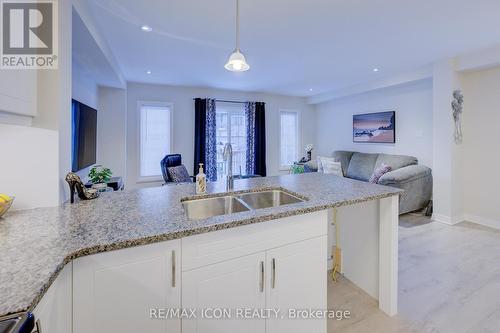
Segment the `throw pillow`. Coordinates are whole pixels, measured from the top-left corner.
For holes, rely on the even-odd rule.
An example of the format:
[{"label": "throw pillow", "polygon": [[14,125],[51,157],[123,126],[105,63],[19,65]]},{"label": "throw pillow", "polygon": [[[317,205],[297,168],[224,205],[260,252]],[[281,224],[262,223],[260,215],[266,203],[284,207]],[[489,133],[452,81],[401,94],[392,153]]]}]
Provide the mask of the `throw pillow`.
[{"label": "throw pillow", "polygon": [[331,157],[321,156],[317,156],[318,172],[324,173],[324,163],[327,162],[337,162],[335,158]]},{"label": "throw pillow", "polygon": [[191,179],[185,166],[183,165],[178,165],[180,166],[171,167],[167,168],[167,170],[169,177],[172,181],[173,182],[178,182],[176,183],[183,182],[191,182]]},{"label": "throw pillow", "polygon": [[370,183],[373,183],[378,184],[379,181],[382,176],[387,173],[391,171],[392,169],[390,166],[383,163],[379,166],[379,167],[375,169],[372,175],[369,180]]},{"label": "throw pillow", "polygon": [[341,169],[341,164],[340,162],[336,162],[329,160],[324,160],[322,161],[323,165],[323,169],[325,174],[332,174],[338,176],[343,177],[342,168]]}]

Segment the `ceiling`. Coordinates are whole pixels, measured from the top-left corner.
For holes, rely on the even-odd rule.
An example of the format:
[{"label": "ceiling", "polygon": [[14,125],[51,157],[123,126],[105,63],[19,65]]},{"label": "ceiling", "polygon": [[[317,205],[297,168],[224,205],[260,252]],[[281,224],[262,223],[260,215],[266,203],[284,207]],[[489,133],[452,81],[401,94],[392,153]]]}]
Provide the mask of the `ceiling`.
[{"label": "ceiling", "polygon": [[78,14],[73,10],[72,17],[72,67],[73,75],[77,75],[83,80],[98,85],[114,87],[121,87],[120,79],[97,43]]},{"label": "ceiling", "polygon": [[[87,4],[97,26],[110,47],[126,80],[130,81],[266,92],[303,96],[308,96],[339,89],[412,70],[444,58],[500,44],[500,1],[496,0],[257,0],[240,0],[241,34],[241,49],[251,67],[247,73],[230,73],[223,67],[234,46],[234,20],[235,0],[87,0]],[[141,25],[150,25],[154,30],[148,33],[140,31]],[[373,68],[381,69],[374,73]]]}]

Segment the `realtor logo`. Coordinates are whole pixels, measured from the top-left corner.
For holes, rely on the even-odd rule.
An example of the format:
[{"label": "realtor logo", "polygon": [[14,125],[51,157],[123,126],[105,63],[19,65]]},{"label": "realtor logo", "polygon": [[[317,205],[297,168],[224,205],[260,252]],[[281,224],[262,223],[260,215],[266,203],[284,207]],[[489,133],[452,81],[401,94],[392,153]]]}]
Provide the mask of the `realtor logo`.
[{"label": "realtor logo", "polygon": [[1,68],[24,69],[53,69],[57,68],[57,3],[52,1],[26,1],[4,0],[1,2],[2,32],[2,41]]}]

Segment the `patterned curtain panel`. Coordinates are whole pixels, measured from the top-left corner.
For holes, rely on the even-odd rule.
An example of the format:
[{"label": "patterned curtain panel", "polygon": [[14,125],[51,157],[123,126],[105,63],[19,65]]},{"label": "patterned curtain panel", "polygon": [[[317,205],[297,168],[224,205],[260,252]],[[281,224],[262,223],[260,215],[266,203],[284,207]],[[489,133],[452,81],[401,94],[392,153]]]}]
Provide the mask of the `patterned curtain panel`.
[{"label": "patterned curtain panel", "polygon": [[216,103],[215,99],[207,99],[206,108],[206,143],[205,156],[206,164],[205,171],[208,181],[217,181],[217,162],[216,139]]},{"label": "patterned curtain panel", "polygon": [[245,102],[245,114],[247,126],[247,138],[246,161],[246,174],[251,175],[255,174],[255,108],[256,102]]}]

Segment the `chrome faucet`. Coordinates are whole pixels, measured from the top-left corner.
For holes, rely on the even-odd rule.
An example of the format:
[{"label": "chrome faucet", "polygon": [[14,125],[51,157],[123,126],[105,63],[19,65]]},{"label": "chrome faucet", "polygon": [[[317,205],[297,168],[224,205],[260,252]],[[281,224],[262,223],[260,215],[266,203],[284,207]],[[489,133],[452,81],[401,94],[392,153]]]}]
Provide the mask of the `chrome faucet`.
[{"label": "chrome faucet", "polygon": [[234,187],[234,181],[232,169],[232,160],[233,154],[232,147],[230,143],[226,143],[224,147],[223,155],[223,159],[226,164],[226,191],[232,191]]}]

